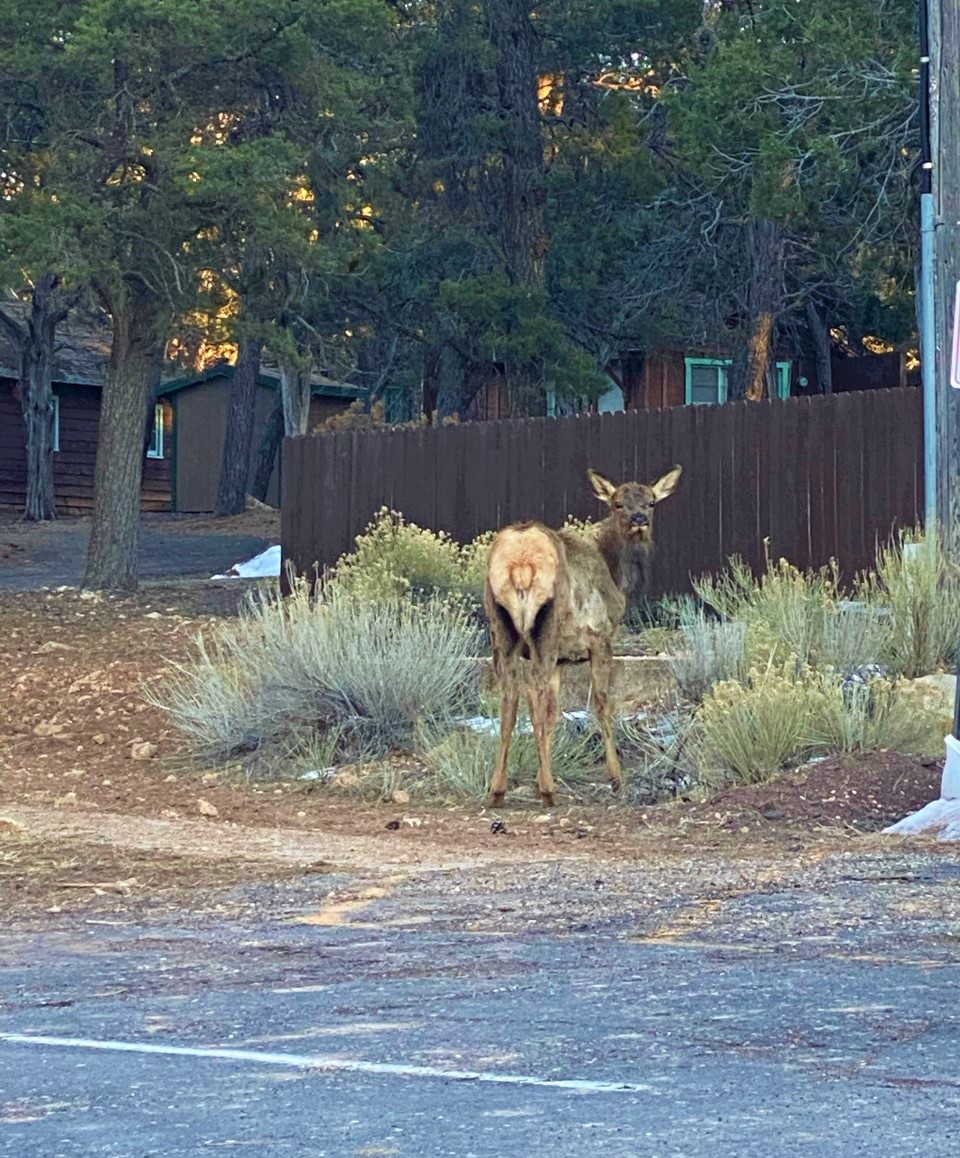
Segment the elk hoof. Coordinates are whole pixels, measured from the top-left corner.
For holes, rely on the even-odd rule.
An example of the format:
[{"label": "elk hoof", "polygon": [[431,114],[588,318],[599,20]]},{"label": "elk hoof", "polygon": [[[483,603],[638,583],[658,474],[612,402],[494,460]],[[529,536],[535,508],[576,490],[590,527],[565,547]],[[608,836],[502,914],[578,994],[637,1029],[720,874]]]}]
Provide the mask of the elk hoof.
[{"label": "elk hoof", "polygon": [[556,804],[555,795],[551,792],[541,792],[540,796],[542,804],[547,808],[554,808]]},{"label": "elk hoof", "polygon": [[618,778],[611,780],[611,791],[613,795],[618,795],[621,790],[622,784],[621,779]]},{"label": "elk hoof", "polygon": [[491,793],[490,806],[496,808],[500,808],[504,806],[505,793],[501,792]]}]

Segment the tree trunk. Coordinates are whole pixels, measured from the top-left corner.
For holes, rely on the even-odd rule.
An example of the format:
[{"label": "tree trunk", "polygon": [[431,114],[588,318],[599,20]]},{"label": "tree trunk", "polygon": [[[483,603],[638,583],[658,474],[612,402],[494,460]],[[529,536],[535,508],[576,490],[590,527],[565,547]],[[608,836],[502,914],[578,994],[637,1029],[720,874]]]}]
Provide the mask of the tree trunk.
[{"label": "tree trunk", "polygon": [[122,308],[113,310],[113,340],[101,402],[94,487],[94,507],[83,587],[92,589],[129,592],[137,587],[137,557],[146,406],[163,352],[163,318],[154,301],[133,296]]},{"label": "tree trunk", "polygon": [[281,394],[278,393],[274,405],[269,415],[262,435],[256,463],[254,467],[250,490],[251,495],[260,501],[265,502],[274,468],[284,435],[284,413]]},{"label": "tree trunk", "polygon": [[546,188],[542,133],[538,95],[537,38],[531,19],[531,0],[487,0],[486,7],[490,40],[497,52],[496,73],[498,95],[502,168],[500,203],[495,206],[497,223],[509,276],[516,284],[543,287],[548,239],[545,224]]},{"label": "tree trunk", "polygon": [[311,394],[311,365],[300,362],[280,360],[280,388],[284,421],[284,433],[288,437],[308,434]]},{"label": "tree trunk", "polygon": [[783,257],[783,241],[779,226],[767,219],[750,220],[747,226],[747,242],[749,277],[747,317],[741,342],[735,356],[731,374],[729,395],[731,399],[759,400],[763,397],[773,346],[776,322],[782,305]]},{"label": "tree trunk", "polygon": [[[491,207],[495,214],[494,226],[500,241],[508,277],[516,285],[527,289],[532,297],[545,299],[545,261],[550,242],[545,220],[546,176],[538,88],[538,37],[531,18],[531,0],[486,0],[488,35],[497,53],[496,75],[500,132],[500,173],[498,194]],[[535,382],[530,368],[507,356],[504,361],[512,414],[529,414],[543,396],[539,382]]]},{"label": "tree trunk", "polygon": [[437,352],[434,364],[436,408],[436,418],[440,420],[457,417],[465,419],[467,411],[476,393],[476,386],[470,383],[466,360],[456,348],[446,343]]},{"label": "tree trunk", "polygon": [[833,393],[832,377],[831,337],[829,328],[814,302],[808,301],[805,308],[809,332],[813,344],[818,390],[820,394],[829,394]]},{"label": "tree trunk", "polygon": [[233,377],[215,515],[219,517],[238,514],[245,510],[250,464],[262,344],[261,339],[249,338],[242,343]]},{"label": "tree trunk", "polygon": [[56,518],[53,466],[55,415],[51,383],[50,354],[49,349],[37,359],[21,358],[22,410],[26,434],[26,448],[27,470],[24,518],[29,521],[48,521]]},{"label": "tree trunk", "polygon": [[26,435],[25,444],[27,467],[24,518],[30,521],[48,521],[56,518],[53,466],[55,418],[52,378],[53,353],[56,329],[68,313],[68,303],[58,294],[59,278],[49,273],[38,279],[31,296],[31,310],[24,323],[0,310],[0,323],[19,353],[19,378],[16,392],[20,400]]}]

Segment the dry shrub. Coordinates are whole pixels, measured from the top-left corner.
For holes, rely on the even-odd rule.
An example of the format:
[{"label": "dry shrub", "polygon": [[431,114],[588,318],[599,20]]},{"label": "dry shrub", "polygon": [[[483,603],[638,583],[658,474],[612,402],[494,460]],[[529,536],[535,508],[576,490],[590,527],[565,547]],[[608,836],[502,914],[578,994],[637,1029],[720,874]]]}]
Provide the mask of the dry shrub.
[{"label": "dry shrub", "polygon": [[364,601],[409,596],[416,601],[441,595],[459,595],[476,608],[481,603],[486,571],[486,563],[493,532],[481,535],[463,547],[443,531],[435,532],[406,521],[402,514],[382,508],[361,536],[357,537],[355,550],[339,560],[333,572],[333,580],[340,589]]},{"label": "dry shrub", "polygon": [[748,668],[746,624],[738,620],[726,621],[711,620],[701,613],[682,629],[682,635],[672,643],[670,665],[683,696],[690,701],[699,702],[716,683],[728,681],[744,682]]},{"label": "dry shrub", "polygon": [[771,664],[764,670],[751,669],[745,682],[720,682],[709,691],[693,717],[694,735],[688,754],[697,766],[698,779],[707,781],[718,776],[742,783],[757,782],[812,755],[885,749],[921,754],[935,752],[942,746],[943,734],[936,716],[919,710],[900,685],[883,680],[850,687],[830,673],[813,671],[792,659],[779,666]]},{"label": "dry shrub", "polygon": [[311,595],[306,584],[298,582],[291,597],[282,602],[263,594],[253,594],[237,620],[217,624],[206,637],[198,638],[195,660],[176,667],[172,678],[152,697],[189,739],[197,753],[217,760],[312,730],[338,729],[345,741],[364,753],[383,753],[394,747],[411,746],[424,719],[440,724],[469,708],[479,693],[477,662],[479,632],[463,607],[446,600],[428,599],[417,606],[402,597],[387,597],[371,603],[332,588],[319,598]]},{"label": "dry shrub", "polygon": [[876,571],[862,576],[858,583],[857,596],[869,605],[886,611],[884,660],[892,670],[912,678],[933,672],[939,667],[955,665],[960,638],[960,579],[955,568],[949,565],[942,551],[939,534],[935,530],[926,538],[917,533],[902,533],[893,544],[879,550]]},{"label": "dry shrub", "polygon": [[695,757],[706,775],[715,767],[740,783],[756,783],[779,770],[787,761],[800,759],[811,750],[811,721],[815,714],[816,687],[809,682],[797,678],[796,662],[788,662],[781,667],[770,666],[764,671],[750,670],[746,685],[731,680],[718,683],[706,695],[696,714],[698,750]]}]

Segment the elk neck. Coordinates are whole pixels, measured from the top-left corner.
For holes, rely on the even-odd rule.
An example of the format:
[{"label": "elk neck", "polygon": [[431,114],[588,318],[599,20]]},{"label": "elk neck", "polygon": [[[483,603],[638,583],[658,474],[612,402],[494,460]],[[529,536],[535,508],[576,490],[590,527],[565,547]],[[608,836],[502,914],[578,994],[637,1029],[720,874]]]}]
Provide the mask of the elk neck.
[{"label": "elk neck", "polygon": [[652,539],[624,538],[611,515],[602,523],[597,542],[598,548],[607,565],[612,577],[619,589],[624,590],[634,586],[636,576],[650,556],[653,548]]}]

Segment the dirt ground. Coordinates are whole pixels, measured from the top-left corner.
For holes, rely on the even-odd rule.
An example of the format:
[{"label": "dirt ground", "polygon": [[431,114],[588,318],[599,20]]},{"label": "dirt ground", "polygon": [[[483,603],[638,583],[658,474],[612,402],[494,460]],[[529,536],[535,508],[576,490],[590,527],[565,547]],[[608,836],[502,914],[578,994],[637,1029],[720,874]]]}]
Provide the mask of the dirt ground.
[{"label": "dirt ground", "polygon": [[373,870],[416,874],[427,870],[561,861],[674,864],[699,856],[765,863],[819,858],[850,847],[939,794],[938,764],[891,753],[824,761],[760,786],[730,789],[706,804],[677,803],[641,809],[620,803],[585,806],[569,802],[544,815],[530,794],[517,793],[500,823],[482,806],[365,806],[302,782],[254,782],[225,770],[206,770],[190,765],[183,743],[160,711],[149,705],[143,691],[189,653],[196,633],[218,617],[234,614],[243,589],[229,583],[153,586],[134,598],[87,598],[75,591],[0,594],[0,921],[38,912],[97,911],[130,896],[161,895],[173,904],[186,894],[260,880],[282,880],[308,872]]},{"label": "dirt ground", "polygon": [[[149,530],[161,529],[168,533],[252,536],[278,542],[280,534],[280,510],[256,508],[231,517],[217,518],[205,515],[146,514],[142,518],[144,527]],[[54,522],[36,523],[25,522],[16,513],[0,511],[0,557],[5,551],[14,554],[34,539],[55,537],[71,530],[89,528],[89,519],[84,517],[67,517]]]}]

